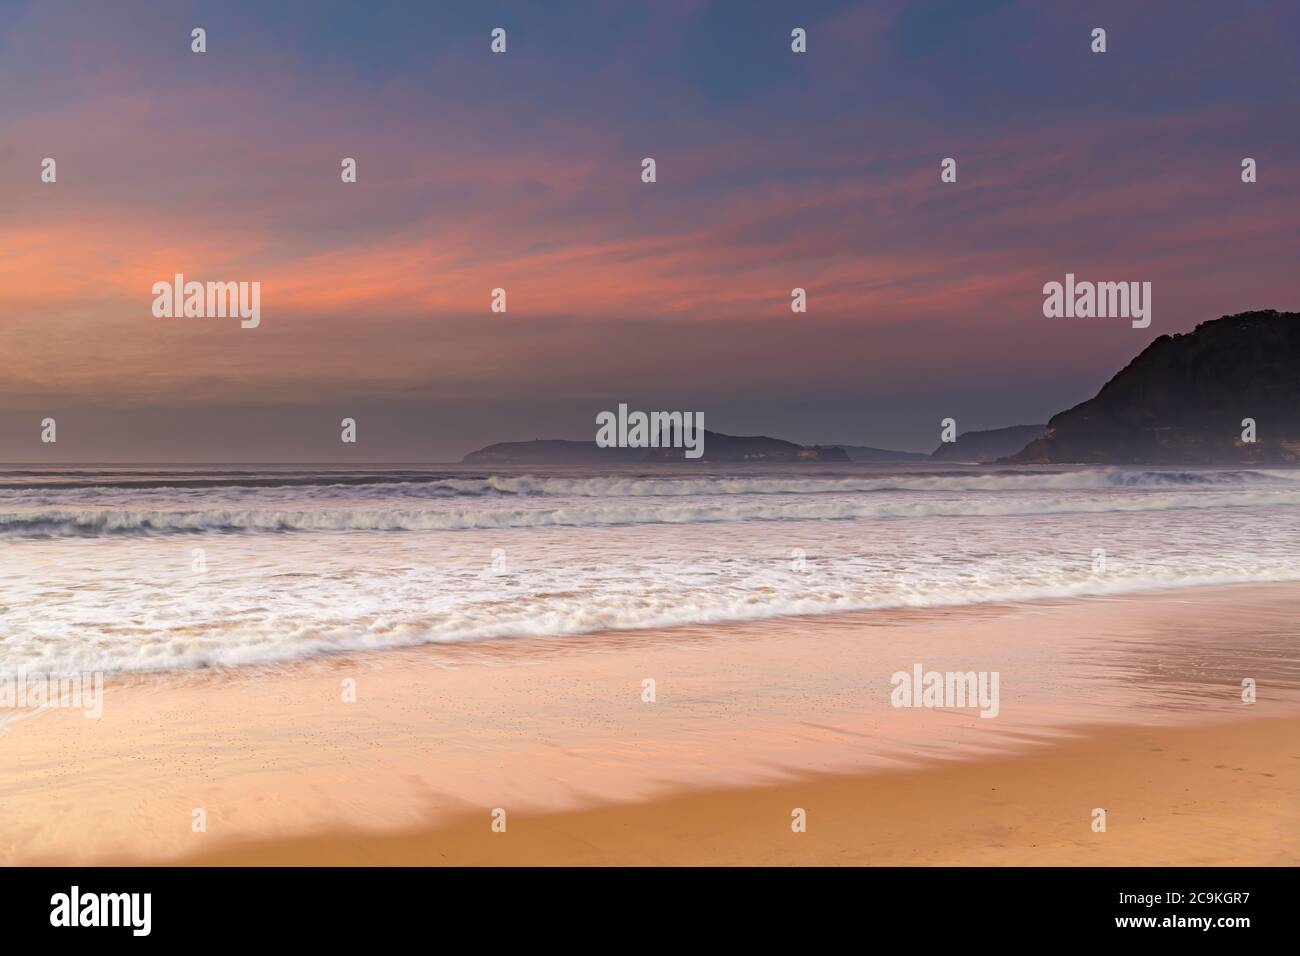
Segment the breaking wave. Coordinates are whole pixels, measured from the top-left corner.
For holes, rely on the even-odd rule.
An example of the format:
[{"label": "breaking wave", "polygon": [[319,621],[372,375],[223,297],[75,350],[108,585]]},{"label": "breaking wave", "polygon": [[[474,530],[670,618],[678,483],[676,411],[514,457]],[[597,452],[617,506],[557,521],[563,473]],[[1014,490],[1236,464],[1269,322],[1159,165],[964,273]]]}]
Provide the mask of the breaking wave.
[{"label": "breaking wave", "polygon": [[775,502],[747,501],[703,502],[671,505],[629,502],[549,508],[391,509],[292,509],[257,508],[185,510],[61,509],[0,513],[0,537],[45,537],[174,534],[211,532],[236,533],[388,531],[458,531],[495,529],[771,521],[799,521],[947,517],[986,517],[1264,507],[1300,505],[1300,489],[1224,492],[1150,492],[1142,495],[945,498],[837,498]]},{"label": "breaking wave", "polygon": [[298,476],[204,476],[162,480],[10,481],[0,485],[0,501],[42,504],[173,498],[285,501],[336,499],[425,499],[547,497],[587,498],[834,494],[898,491],[937,492],[1059,491],[1268,485],[1295,486],[1300,473],[1280,470],[1168,471],[1095,468],[1072,471],[968,471],[912,472],[848,477],[624,476],[573,477],[492,475],[472,478],[404,475]]}]

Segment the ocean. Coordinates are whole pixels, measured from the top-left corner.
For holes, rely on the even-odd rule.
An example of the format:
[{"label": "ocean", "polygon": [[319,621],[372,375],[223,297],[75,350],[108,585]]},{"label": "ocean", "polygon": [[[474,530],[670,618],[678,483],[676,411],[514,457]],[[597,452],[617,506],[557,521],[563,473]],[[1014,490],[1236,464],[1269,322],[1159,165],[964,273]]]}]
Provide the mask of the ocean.
[{"label": "ocean", "polygon": [[1300,469],[1003,468],[996,466],[697,466],[674,464],[609,469],[446,466],[7,466],[0,474],[0,672],[161,671],[274,664],[336,653],[439,643],[532,638],[889,608],[959,606],[1226,584],[1300,580]]}]

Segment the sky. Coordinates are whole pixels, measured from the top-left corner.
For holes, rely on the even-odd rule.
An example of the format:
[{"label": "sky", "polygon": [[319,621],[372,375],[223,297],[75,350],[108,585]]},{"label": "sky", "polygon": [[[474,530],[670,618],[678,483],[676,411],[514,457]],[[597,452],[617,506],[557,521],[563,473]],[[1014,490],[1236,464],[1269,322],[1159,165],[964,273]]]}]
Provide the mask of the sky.
[{"label": "sky", "polygon": [[[596,413],[613,408],[701,411],[711,431],[931,451],[947,416],[963,431],[1037,422],[1088,398],[1154,338],[1241,310],[1299,308],[1300,8],[1289,2],[704,2],[336,3],[0,2],[0,461],[449,461],[492,441],[594,437]],[[1093,281],[1151,281],[1153,321],[1043,317],[1043,285],[1070,272]],[[179,273],[191,280],[260,282],[261,325],[243,329],[237,319],[154,317],[152,286]],[[357,444],[339,442],[343,417],[357,420]],[[791,312],[792,288],[807,289],[808,312]],[[807,30],[807,53],[790,51],[792,28]],[[1258,182],[1241,182],[1242,158],[1257,160]],[[940,182],[940,162],[957,159],[957,182]],[[357,160],[357,182],[341,182],[342,158]],[[506,53],[489,50],[493,28],[506,29]],[[490,311],[492,289],[506,289],[507,312]],[[44,418],[57,420],[57,443],[40,441]],[[657,182],[641,182],[642,158],[655,158]],[[1106,29],[1107,52],[1090,51],[1094,27]],[[206,30],[207,52],[191,52],[193,28]],[[41,181],[44,158],[56,159],[57,182]]]}]

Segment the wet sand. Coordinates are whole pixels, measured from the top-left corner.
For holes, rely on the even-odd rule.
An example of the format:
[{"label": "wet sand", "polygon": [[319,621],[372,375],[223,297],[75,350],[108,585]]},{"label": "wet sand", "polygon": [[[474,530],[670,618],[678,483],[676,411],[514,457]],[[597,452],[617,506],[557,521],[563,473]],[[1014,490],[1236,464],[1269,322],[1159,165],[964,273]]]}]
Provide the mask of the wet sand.
[{"label": "wet sand", "polygon": [[[1300,588],[1250,586],[992,607],[841,615],[548,640],[498,641],[335,658],[270,669],[108,679],[101,717],[61,708],[3,723],[0,750],[0,860],[6,863],[219,862],[443,863],[1044,862],[1062,863],[1295,862],[1296,747],[1300,689],[1294,622],[1300,619]],[[975,710],[890,707],[890,675],[918,664],[940,671],[999,671],[1001,695],[997,718],[984,719]],[[1098,806],[1110,814],[1107,834],[1092,834],[1089,815]],[[794,807],[808,810],[807,833],[790,832]],[[1258,702],[1241,702],[1244,678],[1258,682]],[[507,811],[506,834],[489,828],[495,807]]]},{"label": "wet sand", "polygon": [[[184,859],[192,865],[1108,865],[1297,865],[1300,851],[1300,720],[1267,718],[1202,727],[1091,728],[1085,738],[1063,742],[1032,754],[958,763],[936,763],[924,769],[809,778],[785,785],[681,793],[642,803],[506,818],[505,832],[494,832],[487,810],[440,827],[392,835],[345,832],[241,845]],[[794,833],[793,813],[805,810],[806,830]],[[1104,832],[1092,829],[1097,808],[1106,811]]]}]

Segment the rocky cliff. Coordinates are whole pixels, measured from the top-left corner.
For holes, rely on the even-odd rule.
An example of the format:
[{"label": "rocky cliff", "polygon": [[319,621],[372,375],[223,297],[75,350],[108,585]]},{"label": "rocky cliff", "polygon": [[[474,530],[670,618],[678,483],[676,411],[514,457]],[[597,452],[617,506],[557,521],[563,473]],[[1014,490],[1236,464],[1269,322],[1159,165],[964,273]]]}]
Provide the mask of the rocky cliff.
[{"label": "rocky cliff", "polygon": [[[1105,385],[1095,397],[1051,418],[1045,435],[1008,459],[1020,463],[1256,464],[1300,462],[1300,313],[1269,311],[1246,312],[1201,323],[1191,333],[1160,336]],[[1246,418],[1254,420],[1254,442],[1249,433]]]}]

